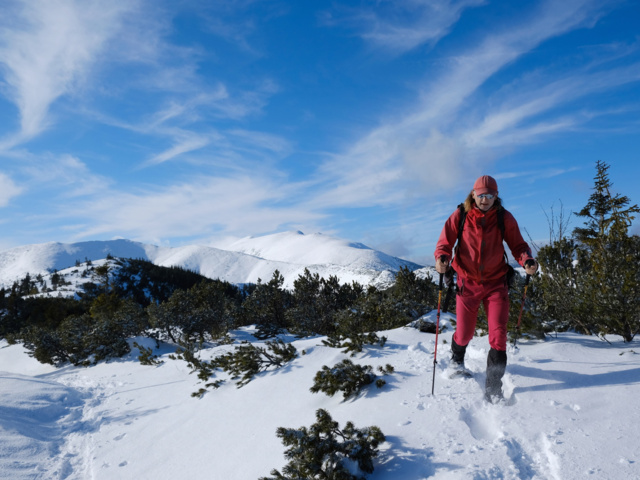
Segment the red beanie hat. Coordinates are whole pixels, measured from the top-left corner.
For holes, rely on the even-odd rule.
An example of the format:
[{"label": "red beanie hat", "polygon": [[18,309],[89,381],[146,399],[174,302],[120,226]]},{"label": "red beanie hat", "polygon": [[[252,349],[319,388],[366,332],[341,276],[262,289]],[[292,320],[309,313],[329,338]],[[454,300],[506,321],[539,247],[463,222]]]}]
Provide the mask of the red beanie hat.
[{"label": "red beanie hat", "polygon": [[497,195],[498,191],[497,181],[493,177],[485,175],[478,178],[474,184],[473,188],[477,196],[478,195],[490,193],[491,194]]}]

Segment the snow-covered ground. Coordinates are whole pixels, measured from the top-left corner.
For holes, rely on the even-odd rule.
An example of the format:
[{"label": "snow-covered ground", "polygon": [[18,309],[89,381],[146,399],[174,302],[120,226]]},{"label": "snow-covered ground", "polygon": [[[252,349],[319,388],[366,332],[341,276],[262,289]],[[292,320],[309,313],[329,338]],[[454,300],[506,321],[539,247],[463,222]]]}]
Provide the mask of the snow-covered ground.
[{"label": "snow-covered ground", "polygon": [[[264,372],[241,389],[230,381],[198,400],[190,395],[202,386],[183,361],[167,359],[171,349],[166,345],[158,352],[165,362],[158,366],[143,366],[136,360],[136,350],[127,358],[86,368],[67,366],[58,369],[37,363],[19,346],[0,342],[0,478],[21,479],[257,479],[285,466],[284,447],[274,433],[278,427],[297,428],[314,424],[316,409],[325,408],[341,427],[350,420],[359,428],[376,424],[386,436],[370,479],[380,480],[417,479],[640,479],[640,435],[637,423],[640,413],[640,357],[637,342],[628,345],[612,337],[612,346],[597,338],[565,333],[542,342],[522,341],[517,352],[511,352],[504,387],[513,404],[508,406],[486,405],[481,398],[488,338],[476,337],[469,346],[467,364],[476,377],[466,380],[450,380],[442,374],[448,363],[451,328],[440,335],[434,397],[431,388],[435,336],[409,327],[379,333],[389,337],[385,348],[371,346],[351,360],[373,366],[391,364],[396,369],[382,389],[371,386],[357,398],[343,401],[341,393],[333,397],[309,392],[315,374],[323,365],[332,366],[348,356],[315,338],[294,341],[300,356],[281,370]],[[234,347],[220,346],[202,353],[205,359]],[[239,340],[252,338],[246,329],[234,333]]]}]

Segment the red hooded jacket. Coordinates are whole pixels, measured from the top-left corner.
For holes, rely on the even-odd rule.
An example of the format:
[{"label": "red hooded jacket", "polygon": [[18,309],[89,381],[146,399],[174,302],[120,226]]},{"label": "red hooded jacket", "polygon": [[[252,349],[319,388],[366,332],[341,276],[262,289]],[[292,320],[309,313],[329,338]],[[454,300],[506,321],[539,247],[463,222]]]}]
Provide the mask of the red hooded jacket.
[{"label": "red hooded jacket", "polygon": [[[504,276],[508,269],[504,257],[505,252],[502,233],[498,225],[497,210],[496,206],[485,212],[474,206],[467,212],[460,244],[455,255],[452,265],[460,277],[469,279],[481,283],[498,279]],[[530,248],[521,235],[517,222],[511,213],[504,210],[504,239],[515,259],[522,267],[527,259],[532,259]],[[461,211],[458,209],[448,218],[440,235],[435,252],[436,259],[443,255],[450,261],[452,255],[452,251],[457,240]]]}]

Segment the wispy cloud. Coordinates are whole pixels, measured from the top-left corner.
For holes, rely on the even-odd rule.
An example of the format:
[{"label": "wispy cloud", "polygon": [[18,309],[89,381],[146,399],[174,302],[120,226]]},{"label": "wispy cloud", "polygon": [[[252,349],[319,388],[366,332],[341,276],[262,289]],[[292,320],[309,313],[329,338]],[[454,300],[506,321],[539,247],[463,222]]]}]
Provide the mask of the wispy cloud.
[{"label": "wispy cloud", "polygon": [[6,207],[14,197],[18,196],[23,190],[22,188],[17,185],[9,176],[5,174],[0,172],[0,207]]},{"label": "wispy cloud", "polygon": [[[0,140],[0,148],[6,151],[37,136],[54,123],[50,107],[64,96],[78,96],[86,89],[118,101],[128,91],[137,90],[167,95],[168,102],[163,109],[148,117],[150,124],[135,126],[130,117],[126,120],[111,118],[109,124],[136,128],[139,132],[156,133],[171,122],[180,122],[172,147],[155,155],[150,163],[159,163],[204,145],[200,132],[186,132],[186,124],[205,119],[240,119],[260,112],[278,88],[270,79],[257,80],[254,90],[235,89],[232,93],[221,81],[208,86],[196,72],[201,53],[196,49],[175,46],[167,41],[171,17],[160,3],[152,14],[144,0],[125,2],[62,0],[30,2],[11,1],[12,14],[0,27],[0,64],[5,81],[4,95],[19,108],[20,116],[20,129]],[[126,65],[138,65],[129,69],[128,75],[114,79],[109,68]],[[76,103],[72,108],[79,113],[86,113],[98,107]],[[140,119],[149,114],[146,107],[138,112]],[[94,118],[108,119],[108,114],[95,113]],[[155,98],[150,107],[155,108],[159,101]],[[110,79],[108,84],[98,74]]]},{"label": "wispy cloud", "polygon": [[[296,187],[262,177],[258,178],[247,174],[233,177],[205,177],[172,185],[165,188],[157,188],[136,192],[111,191],[83,202],[64,214],[76,219],[77,228],[74,237],[79,239],[118,234],[148,241],[155,239],[189,237],[209,238],[212,234],[238,236],[246,235],[246,226],[251,225],[257,231],[268,231],[297,222],[306,223],[315,221],[323,216],[316,212],[312,212],[288,201]],[[95,225],[94,218],[100,218],[100,223]]]},{"label": "wispy cloud", "polygon": [[[214,236],[242,237],[250,233],[271,231],[301,225],[315,225],[326,216],[319,208],[310,208],[306,201],[306,185],[302,183],[291,183],[285,175],[268,165],[244,164],[235,163],[228,168],[210,168],[206,165],[191,173],[168,179],[163,184],[137,183],[133,186],[119,185],[114,178],[93,173],[91,168],[77,158],[69,155],[56,156],[49,154],[40,157],[23,152],[12,176],[22,179],[18,182],[6,174],[0,173],[0,207],[11,205],[16,196],[30,191],[33,213],[28,214],[30,230],[53,233],[58,239],[62,233],[70,241],[100,238],[125,237],[147,242],[162,243],[168,239],[197,238],[206,243]],[[246,144],[259,150],[285,148],[278,140],[266,137],[253,139]],[[228,135],[251,136],[249,131],[234,131]],[[18,205],[11,215],[20,215],[27,210]]]},{"label": "wispy cloud", "polygon": [[481,164],[484,169],[508,148],[537,139],[546,134],[574,128],[578,114],[555,114],[527,125],[526,121],[597,89],[605,89],[636,78],[636,67],[625,68],[623,72],[595,73],[580,81],[580,89],[574,88],[584,70],[567,74],[564,81],[551,80],[545,85],[520,85],[521,89],[501,92],[502,102],[498,107],[483,100],[485,92],[480,93],[486,81],[545,41],[576,29],[593,26],[599,16],[602,5],[590,0],[566,2],[545,2],[525,20],[521,20],[490,31],[470,47],[457,53],[425,82],[418,107],[400,116],[395,116],[357,141],[345,154],[328,159],[320,173],[330,178],[333,174],[332,187],[322,195],[322,199],[345,198],[345,202],[376,204],[376,199],[402,199],[398,189],[409,195],[411,189],[420,188],[428,195],[430,185],[437,185],[442,189],[452,187],[477,175]]},{"label": "wispy cloud", "polygon": [[[167,93],[169,99],[155,111],[142,113],[136,119],[107,115],[98,111],[84,112],[95,121],[138,134],[148,138],[162,139],[168,146],[142,160],[138,166],[142,168],[151,167],[172,160],[190,159],[185,155],[210,147],[216,151],[212,157],[228,156],[235,157],[235,161],[240,163],[255,160],[255,156],[249,155],[243,160],[240,156],[265,150],[281,154],[289,150],[289,142],[281,137],[268,133],[238,128],[226,128],[230,120],[241,121],[247,117],[260,115],[263,107],[268,103],[269,97],[277,91],[277,87],[271,82],[258,82],[256,89],[233,92],[229,92],[225,85],[219,83],[212,89],[201,90],[196,86],[190,91],[179,94]],[[222,128],[212,127],[217,122]]]},{"label": "wispy cloud", "polygon": [[199,2],[200,15],[204,18],[207,30],[217,36],[223,39],[238,49],[256,56],[262,56],[264,52],[262,46],[256,37],[260,37],[260,25],[287,14],[291,8],[287,1],[277,0],[266,1],[260,0],[219,0],[214,2]]},{"label": "wispy cloud", "polygon": [[593,65],[588,65],[563,74],[559,79],[557,74],[551,76],[540,72],[518,80],[492,96],[493,109],[484,112],[482,120],[464,133],[464,141],[472,146],[518,145],[529,142],[535,142],[543,135],[577,128],[600,114],[616,113],[607,107],[603,112],[590,111],[580,107],[569,113],[559,113],[549,116],[544,114],[555,111],[582,98],[619,87],[626,84],[640,81],[640,61],[623,66],[598,65],[598,70],[593,71]]},{"label": "wispy cloud", "polygon": [[68,154],[56,155],[48,153],[38,156],[23,151],[13,155],[20,161],[14,168],[16,178],[20,178],[20,188],[25,191],[45,193],[50,198],[65,199],[99,195],[113,183],[111,179],[105,176],[94,173],[88,165],[76,157]]},{"label": "wispy cloud", "polygon": [[203,135],[197,134],[190,132],[181,132],[174,135],[176,141],[172,147],[154,156],[145,162],[143,166],[151,166],[166,162],[186,153],[192,152],[200,149],[210,144],[210,139]]},{"label": "wispy cloud", "polygon": [[358,9],[342,6],[337,6],[334,12],[326,12],[322,20],[328,25],[343,25],[356,31],[358,35],[377,48],[399,54],[413,49],[424,44],[432,45],[448,34],[465,9],[485,4],[485,0],[407,0],[402,2],[383,0],[384,1],[367,2],[370,6]]},{"label": "wispy cloud", "polygon": [[28,2],[10,2],[2,7],[15,11],[16,15],[11,17],[11,26],[5,19],[0,30],[0,62],[5,73],[6,87],[4,93],[20,110],[20,130],[10,139],[4,139],[5,147],[31,139],[48,126],[48,115],[51,104],[81,82],[92,64],[110,38],[117,34],[119,24],[125,14],[135,8],[136,2],[118,2],[55,0],[36,0]]}]

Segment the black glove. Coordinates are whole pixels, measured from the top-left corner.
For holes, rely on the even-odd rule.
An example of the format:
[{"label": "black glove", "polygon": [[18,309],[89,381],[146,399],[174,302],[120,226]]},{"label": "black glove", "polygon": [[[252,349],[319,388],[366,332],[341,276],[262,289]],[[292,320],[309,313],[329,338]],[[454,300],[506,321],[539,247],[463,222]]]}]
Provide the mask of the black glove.
[{"label": "black glove", "polygon": [[437,259],[436,262],[436,267],[435,267],[437,272],[442,274],[446,273],[447,270],[449,266],[449,259],[445,256],[443,255]]},{"label": "black glove", "polygon": [[538,265],[535,259],[530,259],[525,260],[524,266],[525,272],[529,275],[533,275],[537,272],[538,266]]}]

